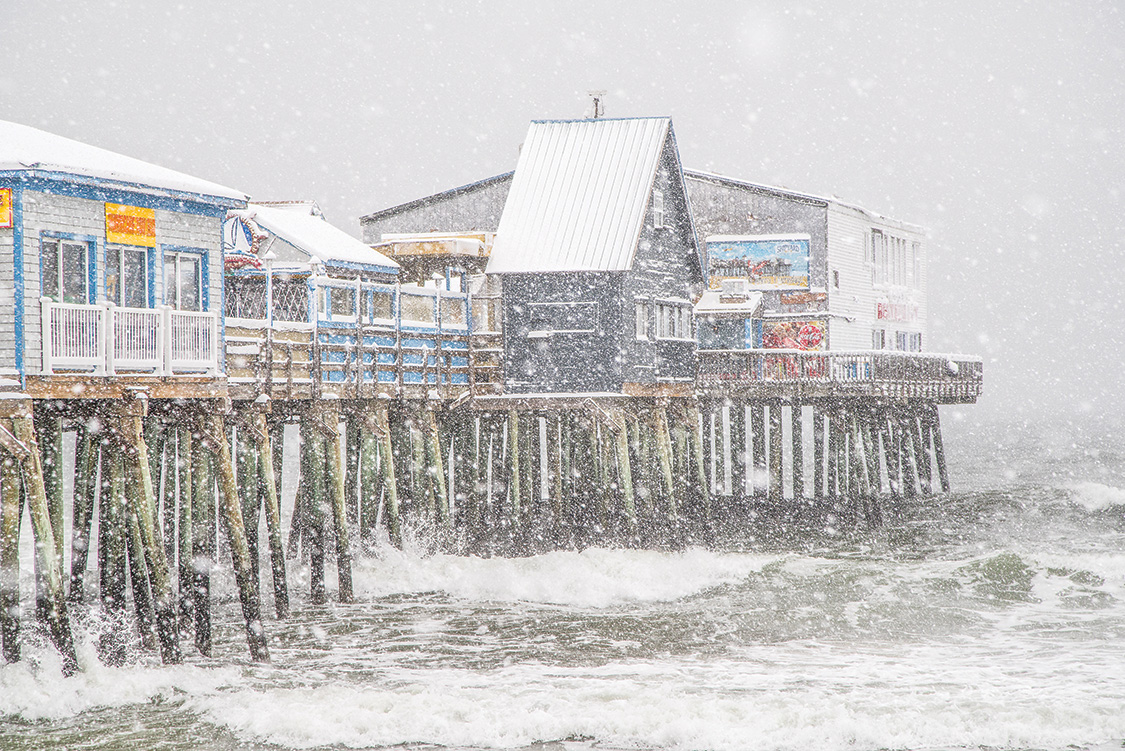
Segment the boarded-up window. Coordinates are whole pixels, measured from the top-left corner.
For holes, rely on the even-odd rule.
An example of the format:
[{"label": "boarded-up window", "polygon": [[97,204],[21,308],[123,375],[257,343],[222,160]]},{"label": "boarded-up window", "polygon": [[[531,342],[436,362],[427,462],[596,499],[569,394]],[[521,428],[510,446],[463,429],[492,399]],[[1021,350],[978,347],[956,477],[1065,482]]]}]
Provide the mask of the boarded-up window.
[{"label": "boarded-up window", "polygon": [[529,309],[532,335],[547,335],[557,333],[593,333],[597,330],[598,318],[598,305],[594,302],[566,302],[564,303],[532,303]]}]

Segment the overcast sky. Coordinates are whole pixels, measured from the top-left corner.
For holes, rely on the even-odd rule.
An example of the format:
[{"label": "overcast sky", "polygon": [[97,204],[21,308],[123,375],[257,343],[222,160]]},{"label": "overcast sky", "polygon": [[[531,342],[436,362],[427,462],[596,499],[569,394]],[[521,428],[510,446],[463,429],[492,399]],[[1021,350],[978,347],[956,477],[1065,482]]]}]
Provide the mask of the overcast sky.
[{"label": "overcast sky", "polygon": [[671,115],[685,166],[844,199],[930,228],[930,350],[980,353],[986,360],[986,393],[975,414],[1057,412],[1125,415],[1125,309],[1122,292],[1125,173],[1125,16],[1113,2],[697,2],[300,2],[217,0],[194,2],[4,0],[0,116],[229,185],[262,200],[315,198],[333,223],[357,235],[359,215],[512,169],[530,119],[582,117],[589,89],[607,89],[607,116]]}]

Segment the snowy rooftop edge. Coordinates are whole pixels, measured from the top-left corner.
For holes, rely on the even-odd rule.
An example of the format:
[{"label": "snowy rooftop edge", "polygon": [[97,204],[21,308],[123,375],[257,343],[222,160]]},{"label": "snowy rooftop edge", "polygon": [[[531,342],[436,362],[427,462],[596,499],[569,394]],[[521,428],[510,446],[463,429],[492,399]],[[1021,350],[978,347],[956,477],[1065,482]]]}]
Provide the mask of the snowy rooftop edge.
[{"label": "snowy rooftop edge", "polygon": [[139,187],[149,187],[247,202],[248,194],[180,172],[18,123],[0,120],[0,171],[21,171],[38,170],[63,173],[114,181]]}]

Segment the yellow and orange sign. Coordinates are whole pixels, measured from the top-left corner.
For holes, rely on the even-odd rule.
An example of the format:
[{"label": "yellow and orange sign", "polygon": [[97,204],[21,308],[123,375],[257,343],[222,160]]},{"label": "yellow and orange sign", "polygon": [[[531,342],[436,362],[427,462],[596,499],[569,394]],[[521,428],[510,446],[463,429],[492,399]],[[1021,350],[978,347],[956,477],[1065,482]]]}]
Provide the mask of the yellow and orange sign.
[{"label": "yellow and orange sign", "polygon": [[13,225],[12,200],[12,190],[8,188],[6,189],[0,189],[0,228],[11,228]]},{"label": "yellow and orange sign", "polygon": [[105,207],[106,227],[106,243],[140,246],[155,248],[155,213],[153,209],[106,203]]}]

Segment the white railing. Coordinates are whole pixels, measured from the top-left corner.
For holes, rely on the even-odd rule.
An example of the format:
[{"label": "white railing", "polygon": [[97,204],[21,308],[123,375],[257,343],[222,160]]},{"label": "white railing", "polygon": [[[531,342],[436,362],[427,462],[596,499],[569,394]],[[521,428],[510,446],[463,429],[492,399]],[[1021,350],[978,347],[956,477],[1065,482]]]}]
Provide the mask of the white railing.
[{"label": "white railing", "polygon": [[55,303],[48,299],[42,299],[43,371],[50,374],[55,368],[66,369],[89,370],[97,374],[104,374],[106,362],[105,354],[106,308],[99,306]]},{"label": "white railing", "polygon": [[201,371],[213,374],[218,373],[218,317],[215,313],[176,311],[166,308],[164,311],[167,317],[165,330],[170,332],[165,358],[169,372]]},{"label": "white railing", "polygon": [[176,311],[166,306],[156,309],[119,308],[111,304],[83,305],[57,303],[47,298],[41,300],[43,346],[42,351],[42,371],[47,375],[63,372],[82,372],[94,375],[115,375],[119,373],[141,373],[157,375],[170,375],[180,373],[203,373],[214,375],[219,374],[219,322],[217,313]]}]

